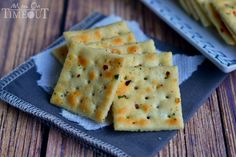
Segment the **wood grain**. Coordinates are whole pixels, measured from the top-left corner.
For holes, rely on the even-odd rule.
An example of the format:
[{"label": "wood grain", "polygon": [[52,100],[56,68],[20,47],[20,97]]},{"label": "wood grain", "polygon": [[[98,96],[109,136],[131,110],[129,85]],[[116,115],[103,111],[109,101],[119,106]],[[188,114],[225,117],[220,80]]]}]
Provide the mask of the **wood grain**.
[{"label": "wood grain", "polygon": [[224,130],[224,132],[223,132],[226,144],[226,147],[228,156],[235,156],[236,154],[236,108],[236,72],[234,72],[223,82],[217,90],[218,95],[220,112],[222,116],[222,122],[221,120]]},{"label": "wood grain", "polygon": [[[0,44],[4,49],[0,49],[0,57],[7,61],[0,65],[0,77],[5,74],[29,57],[44,48],[64,31],[80,21],[92,12],[97,11],[107,15],[111,14],[115,14],[129,20],[134,20],[138,22],[145,33],[167,42],[185,50],[191,52],[196,50],[139,1],[121,0],[123,1],[113,0],[75,0],[45,1],[41,0],[37,1],[41,6],[50,8],[49,17],[45,20],[9,19],[0,19],[1,27],[0,32],[1,36],[0,40]],[[156,156],[163,157],[196,156],[196,157],[207,156],[221,157],[228,156],[235,156],[236,150],[236,72],[233,72],[212,94],[190,121],[185,125],[185,129],[181,130]],[[46,127],[26,114],[12,108],[1,102],[0,105],[0,156],[35,156],[44,155],[49,157],[53,156],[57,157],[78,156],[96,156],[96,153],[84,147],[76,140],[64,134],[53,128],[49,129],[48,136]],[[0,7],[8,7],[11,3],[7,1],[0,1]],[[31,0],[22,0],[19,2],[30,4]],[[0,11],[0,18],[2,16]]]},{"label": "wood grain", "polygon": [[[10,71],[18,65],[34,54],[38,52],[44,48],[50,43],[57,37],[60,30],[61,14],[60,6],[63,7],[63,3],[57,2],[57,6],[53,5],[57,0],[44,2],[41,0],[36,2],[42,6],[40,7],[50,7],[50,14],[48,18],[44,20],[28,19],[3,19],[3,12],[0,12],[1,24],[0,35],[1,33],[0,44],[1,47],[0,52],[1,63],[0,66],[0,76],[2,76]],[[31,157],[39,156],[42,148],[43,135],[45,130],[43,125],[30,116],[13,108],[2,102],[0,102],[0,156],[33,156]],[[0,1],[1,8],[8,8],[12,5],[13,1]],[[31,0],[21,0],[17,3],[31,6]]]}]

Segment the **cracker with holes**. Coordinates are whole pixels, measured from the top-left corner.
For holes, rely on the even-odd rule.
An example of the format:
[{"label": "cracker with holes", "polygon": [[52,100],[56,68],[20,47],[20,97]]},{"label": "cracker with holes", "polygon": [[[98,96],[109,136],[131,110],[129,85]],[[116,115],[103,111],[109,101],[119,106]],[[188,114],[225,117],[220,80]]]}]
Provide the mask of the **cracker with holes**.
[{"label": "cracker with holes", "polygon": [[214,7],[215,7],[221,18],[231,34],[235,41],[236,41],[236,0],[216,0],[212,2]]},{"label": "cracker with holes", "polygon": [[[71,38],[82,44],[86,44],[94,42],[99,42],[105,39],[110,38],[124,34],[128,33],[130,31],[126,23],[127,22],[121,21],[112,24],[100,27],[95,27],[97,28],[83,30],[77,31],[72,31],[64,32],[64,36],[67,42],[70,41]],[[53,51],[53,55],[62,63],[64,63],[65,58],[68,52],[68,49],[66,44],[64,44],[57,48]]]},{"label": "cracker with holes", "polygon": [[117,89],[120,77],[121,70],[124,62],[124,58],[118,55],[114,54],[110,54],[106,53],[104,49],[96,49],[78,46],[79,47],[70,49],[58,81],[50,101],[51,103],[67,109],[75,113],[85,116],[98,122],[103,122],[107,115],[111,105]]},{"label": "cracker with holes", "polygon": [[205,13],[208,17],[213,25],[217,30],[219,34],[226,43],[230,45],[235,45],[235,42],[229,31],[222,20],[219,14],[216,10],[212,5],[212,0],[197,0],[197,2],[205,12]]},{"label": "cracker with holes", "polygon": [[[112,46],[118,46],[123,45],[127,43],[132,43],[136,42],[136,40],[134,34],[131,32],[124,34],[111,38],[106,39],[99,42],[93,42],[86,44],[86,46],[94,48],[108,48]],[[63,64],[67,55],[68,51],[67,46],[65,45],[58,48],[53,51],[53,55],[57,58],[59,62]],[[82,44],[76,40],[71,40],[68,44],[69,47],[80,44]],[[152,45],[149,43],[145,45],[148,46]],[[155,49],[154,43],[152,47],[150,49],[154,47]]]},{"label": "cracker with holes", "polygon": [[156,66],[156,67],[125,67],[122,73],[120,86],[117,90],[116,95],[114,99],[112,107],[113,115],[114,129],[118,131],[154,131],[165,130],[182,129],[184,125],[183,122],[181,107],[181,101],[179,88],[178,83],[178,74],[177,67]]}]

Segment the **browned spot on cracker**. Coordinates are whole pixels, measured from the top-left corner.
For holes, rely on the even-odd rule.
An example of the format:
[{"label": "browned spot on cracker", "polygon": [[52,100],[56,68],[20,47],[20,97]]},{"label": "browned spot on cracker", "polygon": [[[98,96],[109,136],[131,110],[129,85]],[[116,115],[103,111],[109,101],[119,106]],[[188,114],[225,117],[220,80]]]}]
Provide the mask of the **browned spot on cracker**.
[{"label": "browned spot on cracker", "polygon": [[152,80],[152,84],[155,85],[159,84],[158,83],[158,81],[156,80]]},{"label": "browned spot on cracker", "polygon": [[79,56],[78,59],[79,64],[83,66],[84,67],[86,67],[88,64],[88,60],[82,56]]},{"label": "browned spot on cracker", "polygon": [[111,49],[112,53],[119,54],[121,54],[121,51],[119,49],[113,48]]},{"label": "browned spot on cracker", "polygon": [[80,110],[86,114],[90,115],[93,111],[92,112],[92,107],[90,105],[90,101],[88,97],[83,97],[80,99],[84,100],[79,104],[79,108],[82,109]]},{"label": "browned spot on cracker", "polygon": [[125,108],[121,108],[116,110],[117,114],[125,115],[123,114],[127,113],[127,108],[123,107]]},{"label": "browned spot on cracker", "polygon": [[89,79],[91,80],[95,80],[96,78],[96,72],[95,71],[91,71],[89,74]]},{"label": "browned spot on cracker", "polygon": [[115,45],[122,45],[123,43],[123,42],[121,38],[117,38],[115,39],[111,42]]},{"label": "browned spot on cracker", "polygon": [[146,104],[142,104],[141,107],[141,109],[145,112],[149,112],[151,108],[150,105]]},{"label": "browned spot on cracker", "polygon": [[103,113],[99,110],[97,110],[96,113],[96,119],[98,122],[102,122],[103,120]]},{"label": "browned spot on cracker", "polygon": [[128,42],[130,42],[134,41],[134,36],[131,34],[129,34],[128,37]]},{"label": "browned spot on cracker", "polygon": [[129,86],[126,86],[124,81],[120,81],[122,82],[120,83],[116,92],[117,95],[120,96],[125,94],[129,88]]},{"label": "browned spot on cracker", "polygon": [[236,10],[233,10],[233,15],[236,16]]},{"label": "browned spot on cracker", "polygon": [[82,34],[78,37],[80,41],[80,42],[84,43],[88,43],[89,42],[89,38],[88,34],[84,33],[85,34]]},{"label": "browned spot on cracker", "polygon": [[127,50],[129,54],[136,54],[138,49],[139,48],[135,45],[128,47]]},{"label": "browned spot on cracker", "polygon": [[130,124],[132,123],[130,119],[126,119],[125,117],[120,117],[116,118],[117,123]]},{"label": "browned spot on cracker", "polygon": [[147,94],[148,93],[152,92],[152,88],[151,87],[147,87],[146,90]]},{"label": "browned spot on cracker", "polygon": [[112,73],[114,72],[109,71],[105,71],[104,73],[104,77],[108,78],[112,78],[114,74]]},{"label": "browned spot on cracker", "polygon": [[115,64],[120,65],[123,63],[124,59],[125,58],[116,58],[114,61]]},{"label": "browned spot on cracker", "polygon": [[100,40],[102,37],[101,33],[98,29],[96,32],[95,30],[95,35],[96,39]]},{"label": "browned spot on cracker", "polygon": [[155,53],[151,53],[146,55],[145,54],[145,58],[148,60],[154,60],[156,55]]},{"label": "browned spot on cracker", "polygon": [[140,119],[138,120],[137,120],[135,124],[141,126],[142,127],[148,125],[150,123],[149,120],[145,119]]},{"label": "browned spot on cracker", "polygon": [[180,98],[175,98],[175,103],[178,104],[181,102]]},{"label": "browned spot on cracker", "polygon": [[105,96],[106,94],[106,97],[109,97],[112,93],[113,89],[111,85],[108,85],[106,88],[105,94],[106,92]]},{"label": "browned spot on cracker", "polygon": [[68,104],[73,108],[74,107],[78,104],[78,97],[81,95],[79,91],[77,91],[69,93],[69,95],[67,97]]},{"label": "browned spot on cracker", "polygon": [[163,88],[163,84],[159,84],[158,86],[157,84],[157,89],[161,88],[162,86]]},{"label": "browned spot on cracker", "polygon": [[167,120],[167,123],[170,125],[176,125],[180,122],[175,118],[171,118]]}]

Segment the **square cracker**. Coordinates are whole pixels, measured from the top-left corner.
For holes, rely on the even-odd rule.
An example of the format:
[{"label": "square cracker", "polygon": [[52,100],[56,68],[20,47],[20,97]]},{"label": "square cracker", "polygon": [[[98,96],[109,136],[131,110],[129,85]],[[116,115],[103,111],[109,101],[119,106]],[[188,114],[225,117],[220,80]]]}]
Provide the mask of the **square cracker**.
[{"label": "square cracker", "polygon": [[[94,48],[108,48],[112,46],[118,46],[123,45],[127,43],[131,43],[136,42],[136,40],[134,34],[131,32],[124,34],[111,38],[105,39],[99,42],[93,42],[86,44],[86,46]],[[68,46],[66,45],[61,46],[57,48],[53,51],[53,54],[58,61],[63,64],[67,55],[68,51],[68,48],[66,47],[69,47],[80,44],[80,45],[84,45],[82,44],[76,40],[70,40],[70,43],[69,41]]]},{"label": "square cracker", "polygon": [[197,0],[197,1],[203,9],[204,9],[210,20],[217,30],[219,34],[226,43],[230,45],[235,45],[235,42],[231,35],[229,31],[222,20],[219,14],[213,6],[212,4],[213,0]]},{"label": "square cracker", "polygon": [[[71,38],[82,44],[85,44],[93,42],[98,42],[108,38],[110,38],[121,35],[121,34],[125,34],[129,32],[131,32],[130,31],[126,23],[127,22],[121,21],[112,24],[100,27],[95,27],[97,28],[83,30],[77,31],[72,31],[64,32],[64,36],[66,40],[66,42],[70,41]],[[64,44],[57,48],[53,51],[53,55],[62,63],[64,63],[65,58],[68,52],[68,49],[66,44]]]},{"label": "square cracker", "polygon": [[120,131],[154,131],[165,130],[180,129],[184,127],[183,121],[182,114],[180,93],[178,83],[178,72],[176,67],[169,67],[159,66],[157,67],[128,67],[124,68],[121,78],[121,83],[123,84],[123,88],[118,88],[116,95],[113,102],[112,108],[114,127],[115,130]]},{"label": "square cracker", "polygon": [[221,18],[226,26],[230,32],[235,41],[236,41],[236,0],[216,0],[212,2],[214,7],[215,7]]},{"label": "square cracker", "polygon": [[76,48],[70,49],[58,81],[50,101],[51,103],[56,105],[67,109],[73,112],[78,114],[83,115],[94,120],[98,122],[103,122],[107,115],[119,83],[120,73],[124,62],[124,58],[118,55],[114,54],[110,54],[106,53],[104,49],[96,49],[79,46]]}]

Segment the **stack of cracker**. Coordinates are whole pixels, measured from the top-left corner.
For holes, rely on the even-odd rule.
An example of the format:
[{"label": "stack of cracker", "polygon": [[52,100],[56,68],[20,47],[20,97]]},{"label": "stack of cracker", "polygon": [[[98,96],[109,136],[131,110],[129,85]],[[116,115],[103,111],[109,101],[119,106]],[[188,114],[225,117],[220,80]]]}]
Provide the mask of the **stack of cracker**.
[{"label": "stack of cracker", "polygon": [[106,120],[109,110],[112,115],[115,130],[124,131],[153,131],[179,129],[183,128],[183,123],[180,93],[178,83],[178,74],[177,67],[172,66],[172,53],[169,52],[157,54],[153,40],[137,43],[134,34],[130,31],[125,22],[121,21],[113,24],[92,29],[64,33],[67,44],[56,49],[52,54],[63,64],[63,68],[51,98],[51,103],[64,108],[80,115],[85,116],[99,123]]},{"label": "stack of cracker", "polygon": [[200,20],[203,25],[203,26],[207,27],[211,25],[213,25],[217,30],[220,35],[225,42],[230,45],[235,45],[236,43],[236,0],[179,0],[180,3],[183,8],[189,15],[193,16],[195,20]]}]

